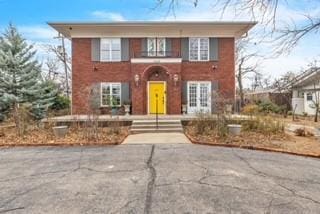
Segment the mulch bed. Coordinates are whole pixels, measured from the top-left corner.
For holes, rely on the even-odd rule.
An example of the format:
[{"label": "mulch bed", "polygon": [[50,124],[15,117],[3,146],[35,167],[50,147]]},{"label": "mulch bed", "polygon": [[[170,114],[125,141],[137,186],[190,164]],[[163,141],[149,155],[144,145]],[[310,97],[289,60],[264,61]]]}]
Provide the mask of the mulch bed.
[{"label": "mulch bed", "polygon": [[[129,133],[128,128],[126,127],[109,128],[107,127],[98,129],[98,134],[96,138],[88,138],[86,128],[74,127],[69,128],[67,135],[63,138],[56,138],[53,133],[52,128],[33,128],[27,131],[24,136],[19,137],[14,127],[9,128],[2,128],[0,131],[0,147],[28,146],[79,146],[102,145],[117,145],[122,143]],[[118,130],[116,133],[114,129]]]},{"label": "mulch bed", "polygon": [[201,135],[196,134],[191,127],[187,127],[185,130],[186,135],[192,143],[204,145],[217,146],[227,147],[248,149],[266,151],[277,152],[296,155],[318,158],[320,158],[320,141],[313,137],[302,137],[292,136],[284,134],[268,135],[260,133],[252,132],[244,132],[237,136],[229,136],[221,138],[213,134]]}]

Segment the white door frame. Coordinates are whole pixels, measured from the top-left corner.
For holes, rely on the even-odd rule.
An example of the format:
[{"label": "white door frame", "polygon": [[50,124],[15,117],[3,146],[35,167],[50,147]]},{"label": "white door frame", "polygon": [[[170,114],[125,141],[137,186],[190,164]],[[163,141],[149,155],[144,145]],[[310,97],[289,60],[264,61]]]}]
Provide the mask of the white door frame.
[{"label": "white door frame", "polygon": [[148,81],[147,86],[147,113],[150,114],[150,92],[149,90],[150,86],[149,88],[150,83],[163,83],[164,85],[164,114],[168,113],[167,112],[167,85],[166,81]]},{"label": "white door frame", "polygon": [[[209,87],[208,94],[208,112],[211,113],[212,104],[211,101],[211,97],[212,83],[209,81],[188,81],[187,84],[187,113],[190,114],[197,113],[195,112],[191,112],[189,111],[190,107],[189,105],[190,103],[190,99],[189,92],[190,94],[189,88],[190,84],[197,84],[197,107],[194,108],[202,108],[200,106],[200,85],[201,83],[208,84],[208,89]],[[198,109],[200,110],[202,109]]]}]

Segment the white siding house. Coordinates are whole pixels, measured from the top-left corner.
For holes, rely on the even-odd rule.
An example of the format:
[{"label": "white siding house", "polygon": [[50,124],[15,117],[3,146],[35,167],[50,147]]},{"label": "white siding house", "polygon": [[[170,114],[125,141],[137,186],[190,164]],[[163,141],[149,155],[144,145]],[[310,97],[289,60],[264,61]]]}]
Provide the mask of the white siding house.
[{"label": "white siding house", "polygon": [[302,114],[315,115],[315,104],[320,102],[320,68],[311,68],[298,77],[296,81],[293,85],[292,102],[292,107],[295,113],[300,115]]}]

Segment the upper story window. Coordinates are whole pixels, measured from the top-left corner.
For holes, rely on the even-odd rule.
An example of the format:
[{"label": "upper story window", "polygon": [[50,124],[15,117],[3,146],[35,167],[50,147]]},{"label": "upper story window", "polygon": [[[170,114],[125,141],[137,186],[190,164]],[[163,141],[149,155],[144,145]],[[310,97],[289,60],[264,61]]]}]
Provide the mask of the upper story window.
[{"label": "upper story window", "polygon": [[120,106],[121,102],[121,83],[101,83],[101,106]]},{"label": "upper story window", "polygon": [[101,61],[121,61],[121,39],[119,38],[102,38],[101,41],[100,45],[101,45],[100,49],[101,53],[100,52]]},{"label": "upper story window", "polygon": [[190,38],[189,41],[189,59],[192,61],[208,61],[209,59],[209,38]]},{"label": "upper story window", "polygon": [[165,38],[148,38],[147,42],[148,52],[148,56],[164,56],[166,55],[165,52],[166,47],[165,40],[166,42]]}]

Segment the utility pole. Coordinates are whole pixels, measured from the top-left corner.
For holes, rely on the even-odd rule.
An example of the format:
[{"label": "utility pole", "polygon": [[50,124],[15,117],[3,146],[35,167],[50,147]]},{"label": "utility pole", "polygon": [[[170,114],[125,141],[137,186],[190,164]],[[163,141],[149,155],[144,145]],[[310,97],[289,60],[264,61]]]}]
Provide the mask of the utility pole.
[{"label": "utility pole", "polygon": [[59,53],[61,57],[59,57],[62,61],[64,65],[65,77],[65,79],[66,83],[65,81],[66,91],[66,92],[68,99],[70,95],[69,92],[69,88],[68,73],[68,69],[66,53],[65,44],[65,37],[59,33],[60,34],[56,37],[53,38],[57,39],[61,39],[61,45],[62,46],[58,47],[58,55]]}]

